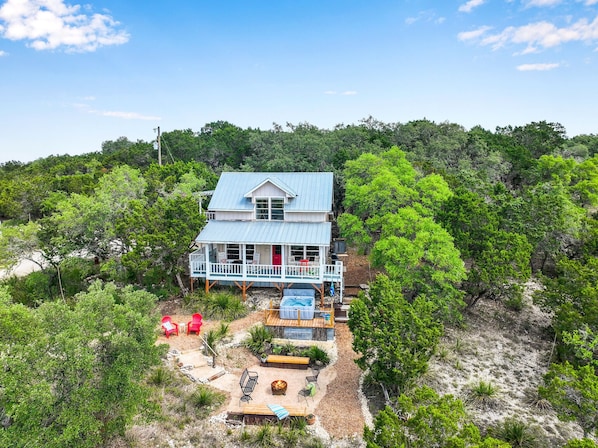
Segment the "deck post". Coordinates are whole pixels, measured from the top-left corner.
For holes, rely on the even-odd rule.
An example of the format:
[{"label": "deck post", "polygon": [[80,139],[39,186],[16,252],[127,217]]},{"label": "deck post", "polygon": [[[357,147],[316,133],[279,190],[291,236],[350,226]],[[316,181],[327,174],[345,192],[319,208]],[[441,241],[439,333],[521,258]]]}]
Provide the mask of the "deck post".
[{"label": "deck post", "polygon": [[237,281],[234,282],[237,287],[241,289],[243,301],[246,301],[246,293],[249,288],[253,285],[253,282],[252,282],[247,285],[246,281],[244,280],[241,285]]}]

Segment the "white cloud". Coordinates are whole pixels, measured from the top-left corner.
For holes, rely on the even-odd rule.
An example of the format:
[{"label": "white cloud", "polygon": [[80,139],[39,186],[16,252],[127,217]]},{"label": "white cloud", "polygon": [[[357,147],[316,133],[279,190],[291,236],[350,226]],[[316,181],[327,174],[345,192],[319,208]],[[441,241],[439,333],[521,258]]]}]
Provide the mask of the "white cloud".
[{"label": "white cloud", "polygon": [[486,0],[470,0],[460,6],[459,5],[458,11],[461,12],[469,13],[470,12],[475,8],[484,4]]},{"label": "white cloud", "polygon": [[161,120],[161,117],[155,116],[144,115],[137,113],[133,112],[111,111],[98,111],[99,115],[119,118],[128,119],[140,120],[155,121]]},{"label": "white cloud", "polygon": [[0,57],[7,56],[8,56],[8,53],[2,50],[0,50]]},{"label": "white cloud", "polygon": [[83,112],[91,114],[100,116],[120,118],[124,119],[133,120],[158,121],[161,120],[161,117],[148,115],[144,115],[136,112],[110,111],[106,111],[93,109],[87,104],[83,103],[75,103],[71,105],[77,109]]},{"label": "white cloud", "polygon": [[557,63],[537,63],[535,64],[524,64],[517,66],[517,70],[522,71],[546,71],[554,69],[559,67],[561,65]]},{"label": "white cloud", "polygon": [[416,16],[409,17],[405,19],[405,24],[410,25],[416,22],[432,22],[437,24],[441,24],[445,21],[445,17],[438,17],[434,10],[424,10],[419,12]]},{"label": "white cloud", "polygon": [[334,90],[327,90],[329,91],[325,91],[324,94],[329,95],[337,95],[337,94],[346,96],[355,95],[357,94],[357,91],[350,90],[341,92],[340,93]]},{"label": "white cloud", "polygon": [[457,36],[459,40],[464,41],[473,40],[478,38],[482,36],[487,31],[491,29],[491,27],[489,26],[483,26],[479,28],[478,29],[466,32],[460,32]]},{"label": "white cloud", "polygon": [[553,6],[559,4],[563,0],[529,0],[525,2],[525,6],[530,7],[534,6],[538,7]]},{"label": "white cloud", "polygon": [[560,28],[553,24],[545,21],[533,23],[517,27],[511,26],[496,34],[486,34],[489,28],[483,27],[475,31],[459,33],[458,35],[459,41],[479,39],[479,44],[483,46],[491,46],[494,51],[509,44],[522,44],[527,46],[521,53],[525,54],[539,51],[539,49],[545,49],[555,47],[568,42],[576,42],[591,43],[598,40],[598,15],[592,22],[588,22],[587,19],[581,19],[565,27]]},{"label": "white cloud", "polygon": [[587,0],[583,3],[587,6],[590,6],[596,4],[598,4],[598,0]]},{"label": "white cloud", "polygon": [[123,44],[129,40],[129,34],[116,28],[120,24],[107,14],[85,14],[80,12],[81,5],[66,5],[63,0],[7,0],[0,8],[0,35],[5,38],[16,41],[23,40],[31,47],[37,50],[51,50],[63,48],[67,51],[74,52],[91,52],[102,46]]}]

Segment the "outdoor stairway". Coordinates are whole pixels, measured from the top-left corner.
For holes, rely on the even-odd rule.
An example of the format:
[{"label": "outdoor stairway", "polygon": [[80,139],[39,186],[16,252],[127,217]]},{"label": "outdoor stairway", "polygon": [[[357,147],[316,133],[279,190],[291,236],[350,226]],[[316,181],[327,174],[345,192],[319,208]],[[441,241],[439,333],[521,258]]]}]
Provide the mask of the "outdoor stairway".
[{"label": "outdoor stairway", "polygon": [[344,323],[348,322],[348,315],[350,304],[354,297],[344,296],[342,304],[335,304],[335,308],[334,312],[335,322],[340,323]]},{"label": "outdoor stairway", "polygon": [[204,355],[202,349],[195,349],[182,352],[169,352],[169,358],[178,359],[178,366],[182,373],[192,381],[206,384],[224,375],[227,372],[220,366],[212,367],[212,358]]}]

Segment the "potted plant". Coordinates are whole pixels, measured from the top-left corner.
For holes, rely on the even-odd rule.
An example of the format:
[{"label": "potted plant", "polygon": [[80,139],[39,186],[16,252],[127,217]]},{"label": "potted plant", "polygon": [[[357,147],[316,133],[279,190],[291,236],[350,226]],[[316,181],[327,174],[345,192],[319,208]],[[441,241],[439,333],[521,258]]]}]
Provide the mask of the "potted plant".
[{"label": "potted plant", "polygon": [[311,413],[306,415],[306,421],[308,425],[313,425],[315,422],[316,418],[314,414]]},{"label": "potted plant", "polygon": [[265,353],[261,353],[260,355],[260,359],[261,363],[266,363],[267,359],[267,356],[269,356]]}]

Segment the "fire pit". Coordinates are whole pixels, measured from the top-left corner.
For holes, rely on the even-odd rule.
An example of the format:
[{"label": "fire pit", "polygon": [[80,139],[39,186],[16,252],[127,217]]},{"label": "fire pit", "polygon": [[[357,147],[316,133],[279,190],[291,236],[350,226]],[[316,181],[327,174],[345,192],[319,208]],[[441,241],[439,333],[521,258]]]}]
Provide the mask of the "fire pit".
[{"label": "fire pit", "polygon": [[286,395],[287,387],[287,382],[283,380],[276,380],[271,383],[271,388],[273,396],[274,395]]}]

